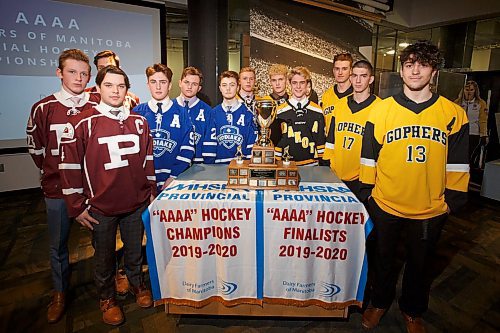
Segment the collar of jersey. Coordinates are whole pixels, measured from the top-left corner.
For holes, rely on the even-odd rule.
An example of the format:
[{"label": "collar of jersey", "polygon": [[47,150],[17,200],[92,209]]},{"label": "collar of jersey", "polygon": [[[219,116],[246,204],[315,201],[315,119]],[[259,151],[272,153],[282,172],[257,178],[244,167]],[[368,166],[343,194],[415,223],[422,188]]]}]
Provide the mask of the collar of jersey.
[{"label": "collar of jersey", "polygon": [[[238,100],[236,104],[231,106],[231,111],[229,112],[233,112],[239,108],[242,104],[242,102]],[[228,112],[228,105],[224,104],[224,102],[222,102],[221,105],[222,109],[226,112]]]},{"label": "collar of jersey", "polygon": [[158,112],[158,107],[157,103],[162,103],[162,113],[164,113],[168,111],[171,107],[173,104],[173,103],[168,96],[162,101],[158,101],[154,99],[151,99],[148,103],[148,105],[153,112],[156,113]]},{"label": "collar of jersey", "polygon": [[289,98],[288,93],[284,92],[286,93],[282,96],[280,96],[276,94],[274,92],[270,94],[270,97],[274,100],[276,101],[282,99],[288,100]]},{"label": "collar of jersey", "polygon": [[109,112],[113,109],[118,109],[122,111],[121,119],[127,119],[130,113],[130,110],[124,106],[123,105],[119,107],[113,107],[101,101],[100,104],[95,107],[98,111],[109,118],[115,119],[119,119],[118,116],[115,116]]},{"label": "collar of jersey", "polygon": [[404,93],[405,92],[400,92],[400,93],[396,95],[393,97],[396,102],[402,106],[417,114],[421,113],[424,110],[428,108],[436,102],[440,95],[433,93],[430,99],[426,101],[421,103],[417,103],[407,97]]},{"label": "collar of jersey", "polygon": [[305,109],[310,103],[310,102],[307,98],[303,98],[301,101],[298,101],[292,97],[293,98],[288,99],[287,102],[295,111],[297,109],[297,105],[299,102],[301,103],[304,101],[306,102],[302,105],[301,105],[301,109]]},{"label": "collar of jersey", "polygon": [[[246,98],[244,98],[238,91],[237,95],[239,100],[240,99],[242,101],[246,102]],[[251,101],[254,101],[255,100],[255,96],[256,95],[252,94],[252,98]]]},{"label": "collar of jersey", "polygon": [[55,93],[54,94],[54,95],[59,102],[65,106],[70,107],[74,107],[73,102],[72,102],[68,99],[75,96],[81,98],[81,100],[79,106],[81,106],[87,103],[89,99],[89,93],[85,92],[80,93],[82,94],[76,95],[72,95],[63,88],[61,86],[61,90]]},{"label": "collar of jersey", "polygon": [[[199,101],[199,98],[196,96],[195,96],[189,100],[188,107],[191,108],[196,105]],[[186,99],[180,95],[176,98],[177,102],[180,106],[185,107],[185,103]]]},{"label": "collar of jersey", "polygon": [[371,94],[370,95],[367,99],[360,103],[358,103],[354,100],[353,95],[348,96],[347,98],[347,102],[348,106],[352,113],[356,113],[364,109],[374,102],[376,98],[375,95]]},{"label": "collar of jersey", "polygon": [[337,87],[339,86],[336,83],[333,88],[334,88],[334,92],[335,94],[339,99],[344,97],[347,96],[351,95],[353,93],[353,89],[352,84],[345,92],[341,93],[339,92]]}]

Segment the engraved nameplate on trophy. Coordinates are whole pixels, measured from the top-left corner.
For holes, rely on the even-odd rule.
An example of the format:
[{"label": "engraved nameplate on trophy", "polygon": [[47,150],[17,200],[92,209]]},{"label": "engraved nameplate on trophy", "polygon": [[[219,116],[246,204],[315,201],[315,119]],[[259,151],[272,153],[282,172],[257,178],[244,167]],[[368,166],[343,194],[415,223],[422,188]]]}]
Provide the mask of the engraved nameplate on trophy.
[{"label": "engraved nameplate on trophy", "polygon": [[272,99],[258,99],[255,104],[256,119],[260,129],[259,137],[252,150],[250,160],[242,160],[241,148],[239,147],[236,158],[229,164],[228,171],[228,179],[227,188],[234,188],[275,189],[283,189],[298,190],[299,180],[300,179],[298,169],[295,162],[289,160],[288,147],[286,147],[281,160],[276,159],[274,147],[269,137],[269,127],[276,117],[277,105]]}]

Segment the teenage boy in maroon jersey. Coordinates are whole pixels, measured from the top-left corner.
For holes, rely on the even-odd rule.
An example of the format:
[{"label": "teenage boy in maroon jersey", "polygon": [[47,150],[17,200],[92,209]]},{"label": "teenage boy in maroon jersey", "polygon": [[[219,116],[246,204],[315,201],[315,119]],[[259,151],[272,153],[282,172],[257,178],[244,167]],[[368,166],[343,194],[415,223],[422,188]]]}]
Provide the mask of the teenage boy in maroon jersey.
[{"label": "teenage boy in maroon jersey", "polygon": [[123,313],[115,300],[115,287],[116,259],[115,252],[117,227],[119,226],[124,247],[125,270],[138,305],[145,308],[152,305],[151,293],[145,286],[141,268],[143,228],[141,214],[154,197],[156,189],[152,150],[152,139],[146,119],[130,111],[124,104],[126,94],[130,84],[127,76],[119,67],[108,66],[98,72],[96,80],[101,92],[101,100],[100,104],[83,112],[68,123],[62,136],[61,145],[61,162],[59,166],[65,198],[70,216],[75,217],[76,221],[92,230],[95,250],[95,277],[104,322],[113,325],[120,325],[124,319]]},{"label": "teenage boy in maroon jersey", "polygon": [[68,215],[61,188],[58,166],[59,160],[59,146],[62,133],[69,118],[79,113],[84,109],[98,104],[98,100],[84,90],[90,78],[91,70],[88,57],[81,50],[71,49],[60,53],[58,67],[56,71],[57,76],[61,81],[61,90],[39,101],[33,105],[27,126],[27,142],[30,153],[36,165],[41,171],[41,185],[45,197],[50,244],[50,259],[54,289],[51,302],[48,308],[47,316],[48,322],[53,323],[58,321],[64,312],[66,292],[69,282],[69,252],[67,247],[71,221]]}]

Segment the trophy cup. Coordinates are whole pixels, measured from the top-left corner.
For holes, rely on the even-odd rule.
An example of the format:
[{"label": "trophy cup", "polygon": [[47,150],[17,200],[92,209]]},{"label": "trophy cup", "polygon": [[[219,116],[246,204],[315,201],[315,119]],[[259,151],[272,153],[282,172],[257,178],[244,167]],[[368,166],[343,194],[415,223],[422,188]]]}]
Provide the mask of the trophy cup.
[{"label": "trophy cup", "polygon": [[289,189],[298,190],[299,180],[299,176],[298,169],[294,161],[289,160],[290,156],[287,148],[284,156],[284,160],[277,160],[275,154],[274,146],[269,138],[269,127],[275,119],[277,114],[277,105],[275,101],[271,99],[256,99],[255,106],[256,122],[260,128],[259,138],[253,147],[250,160],[241,161],[241,156],[237,154],[236,158],[229,164],[228,173],[228,182],[227,187],[232,188],[274,189]]}]

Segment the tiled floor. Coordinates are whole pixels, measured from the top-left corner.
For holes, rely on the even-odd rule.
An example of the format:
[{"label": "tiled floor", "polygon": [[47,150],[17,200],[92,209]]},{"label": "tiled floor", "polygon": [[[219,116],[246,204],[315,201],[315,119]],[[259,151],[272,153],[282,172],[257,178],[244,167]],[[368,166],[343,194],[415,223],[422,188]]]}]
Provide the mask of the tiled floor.
[{"label": "tiled floor", "polygon": [[[162,306],[145,310],[135,305],[133,296],[129,295],[120,300],[126,314],[126,323],[116,328],[102,323],[92,276],[93,266],[92,256],[93,252],[88,231],[74,223],[71,233],[70,248],[72,267],[70,298],[68,310],[60,322],[53,324],[46,323],[46,310],[51,289],[51,282],[48,255],[48,240],[44,201],[38,189],[0,194],[0,301],[0,332],[167,332],[206,333],[267,332],[271,333],[292,332],[361,332],[361,313],[354,308],[348,320],[334,319],[224,317],[167,315]],[[457,216],[451,216],[442,235],[436,260],[436,275],[430,297],[430,308],[424,317],[430,332],[500,332],[500,203],[491,201],[486,201],[475,194],[472,198],[466,210]],[[396,305],[395,303],[374,332],[405,332],[405,327]]]}]

